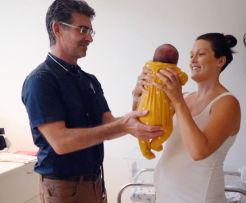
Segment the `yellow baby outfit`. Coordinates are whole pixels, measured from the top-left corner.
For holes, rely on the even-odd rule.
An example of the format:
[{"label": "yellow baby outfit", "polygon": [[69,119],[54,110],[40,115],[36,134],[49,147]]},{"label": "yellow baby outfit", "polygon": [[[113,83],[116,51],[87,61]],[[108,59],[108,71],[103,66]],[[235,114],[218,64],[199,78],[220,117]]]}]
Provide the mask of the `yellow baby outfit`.
[{"label": "yellow baby outfit", "polygon": [[[156,151],[161,151],[163,148],[162,143],[166,141],[170,135],[173,129],[173,111],[170,100],[167,96],[165,92],[156,87],[152,85],[147,87],[147,93],[143,93],[138,104],[137,110],[148,110],[148,115],[138,118],[141,122],[147,125],[162,126],[163,130],[164,130],[164,134],[155,138],[150,141],[147,139],[139,139],[139,145],[142,153],[147,159],[151,159],[155,158],[154,153],[150,150],[152,149]],[[170,68],[176,71],[179,77],[181,85],[183,85],[187,82],[188,78],[187,74],[181,71],[182,70],[174,64],[165,63],[150,61],[145,64],[152,72],[152,76],[155,82],[163,86],[163,82],[155,75],[159,70],[163,68]]]}]

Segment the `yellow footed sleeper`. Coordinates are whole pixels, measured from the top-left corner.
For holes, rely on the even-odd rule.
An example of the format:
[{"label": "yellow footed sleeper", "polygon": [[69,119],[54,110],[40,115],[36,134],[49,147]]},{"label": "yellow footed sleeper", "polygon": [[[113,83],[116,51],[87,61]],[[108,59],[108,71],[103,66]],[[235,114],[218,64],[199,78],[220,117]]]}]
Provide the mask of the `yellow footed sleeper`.
[{"label": "yellow footed sleeper", "polygon": [[[173,112],[170,100],[164,92],[156,87],[151,85],[147,87],[146,86],[147,92],[142,95],[138,104],[137,110],[148,110],[148,114],[145,116],[139,118],[140,121],[145,124],[148,125],[162,126],[164,130],[164,134],[155,138],[151,140],[145,139],[139,139],[139,143],[140,149],[144,157],[148,159],[152,159],[155,158],[155,154],[150,150],[152,149],[156,151],[160,151],[163,149],[162,144],[167,140],[171,133],[173,129]],[[183,85],[187,82],[188,78],[187,74],[183,72],[174,64],[165,63],[149,61],[146,64],[147,67],[152,70],[152,76],[155,82],[159,83],[159,84],[163,85],[163,82],[155,75],[159,70],[163,68],[172,68],[178,73],[181,84]]]}]

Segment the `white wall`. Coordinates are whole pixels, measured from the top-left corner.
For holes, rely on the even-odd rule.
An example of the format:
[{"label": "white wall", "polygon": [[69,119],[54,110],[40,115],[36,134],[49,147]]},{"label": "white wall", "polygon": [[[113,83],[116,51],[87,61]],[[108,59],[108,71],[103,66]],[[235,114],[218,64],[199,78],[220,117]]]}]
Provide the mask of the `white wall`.
[{"label": "white wall", "polygon": [[[242,114],[241,128],[236,142],[226,160],[225,165],[226,169],[236,169],[246,164],[245,150],[246,136],[246,94],[244,88],[246,84],[246,49],[243,45],[242,37],[246,30],[246,0],[209,0],[205,1],[195,0],[180,1],[176,0],[106,0],[100,1],[88,0],[89,4],[96,9],[96,17],[93,22],[96,33],[94,41],[89,48],[87,57],[79,62],[83,69],[96,75],[101,82],[110,106],[113,113],[117,116],[127,113],[131,108],[131,91],[134,87],[137,75],[139,74],[144,63],[152,57],[155,48],[162,43],[172,43],[180,50],[180,59],[179,66],[188,73],[189,53],[193,42],[198,35],[207,32],[221,32],[235,35],[239,41],[235,49],[238,53],[234,55],[234,60],[221,76],[221,80],[238,98],[241,104]],[[48,38],[45,27],[45,14],[51,0],[14,0],[10,1],[0,2],[1,35],[0,42],[1,47],[0,52],[0,90],[1,94],[0,117],[0,127],[6,128],[6,135],[11,141],[11,151],[22,149],[34,150],[33,146],[26,113],[20,98],[21,86],[26,75],[44,59],[49,49],[48,44]],[[132,159],[137,157],[138,162],[144,162],[138,154],[137,141],[130,136],[126,136],[117,140],[106,142],[106,157],[105,161],[106,177],[109,193],[109,203],[116,201],[116,195],[120,187],[128,181],[129,164]],[[192,81],[184,87],[184,91],[192,91],[195,87]],[[147,165],[150,163],[145,161]]]}]

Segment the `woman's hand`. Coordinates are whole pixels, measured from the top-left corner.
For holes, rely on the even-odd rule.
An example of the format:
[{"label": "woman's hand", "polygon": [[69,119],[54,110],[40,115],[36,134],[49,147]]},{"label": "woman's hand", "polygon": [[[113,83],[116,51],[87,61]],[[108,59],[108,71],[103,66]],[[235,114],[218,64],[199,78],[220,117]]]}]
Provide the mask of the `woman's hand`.
[{"label": "woman's hand", "polygon": [[163,68],[157,73],[157,77],[159,77],[163,82],[163,84],[161,85],[157,83],[154,82],[154,85],[164,91],[172,102],[172,103],[175,109],[175,105],[183,101],[184,101],[182,93],[182,86],[181,86],[178,74],[174,70],[167,68]]},{"label": "woman's hand", "polygon": [[152,84],[153,80],[151,76],[152,71],[145,66],[144,65],[142,72],[138,78],[137,83],[133,91],[132,90],[133,100],[133,105],[132,109],[135,110],[136,110],[139,99],[141,97],[142,93],[147,91],[146,87]]}]

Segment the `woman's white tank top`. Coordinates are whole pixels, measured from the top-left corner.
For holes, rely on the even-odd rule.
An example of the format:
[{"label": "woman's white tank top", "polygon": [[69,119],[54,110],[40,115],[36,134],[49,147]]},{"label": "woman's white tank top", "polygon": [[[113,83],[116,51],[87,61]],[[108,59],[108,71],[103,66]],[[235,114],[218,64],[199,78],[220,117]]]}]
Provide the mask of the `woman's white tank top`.
[{"label": "woman's white tank top", "polygon": [[[172,134],[166,143],[164,147],[163,153],[156,167],[154,177],[154,182],[156,190],[156,203],[224,203],[226,202],[224,190],[224,184],[223,163],[228,151],[234,142],[236,136],[231,136],[212,154],[204,160],[196,161],[193,160],[184,145],[178,130],[178,125],[176,121],[176,117],[174,114],[174,128]],[[228,91],[218,96],[207,105],[199,115],[193,117],[193,119],[200,129],[205,125],[209,116],[212,105],[221,98],[227,95],[232,95]]]}]

